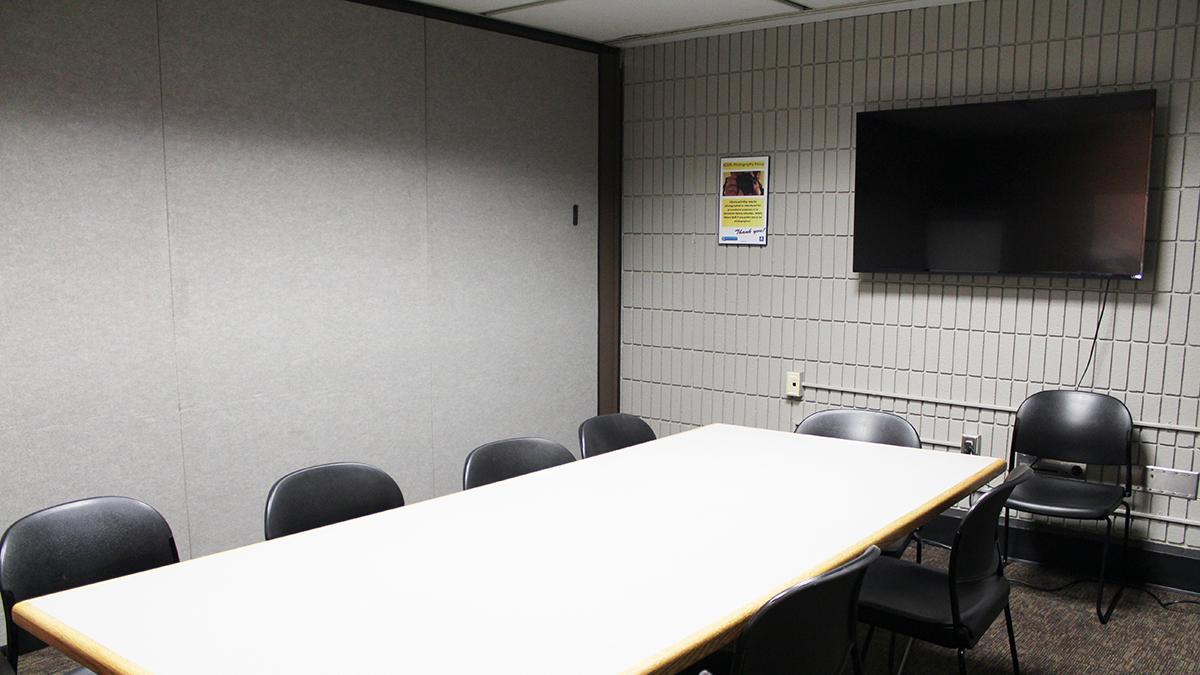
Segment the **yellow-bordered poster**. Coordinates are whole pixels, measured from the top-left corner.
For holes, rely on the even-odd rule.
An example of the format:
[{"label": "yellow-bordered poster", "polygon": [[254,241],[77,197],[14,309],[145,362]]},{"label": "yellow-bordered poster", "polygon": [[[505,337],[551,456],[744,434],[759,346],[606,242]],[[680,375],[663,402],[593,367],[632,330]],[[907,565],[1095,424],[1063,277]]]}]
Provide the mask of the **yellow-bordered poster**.
[{"label": "yellow-bordered poster", "polygon": [[719,212],[719,244],[765,246],[768,226],[769,156],[725,158],[720,159]]}]

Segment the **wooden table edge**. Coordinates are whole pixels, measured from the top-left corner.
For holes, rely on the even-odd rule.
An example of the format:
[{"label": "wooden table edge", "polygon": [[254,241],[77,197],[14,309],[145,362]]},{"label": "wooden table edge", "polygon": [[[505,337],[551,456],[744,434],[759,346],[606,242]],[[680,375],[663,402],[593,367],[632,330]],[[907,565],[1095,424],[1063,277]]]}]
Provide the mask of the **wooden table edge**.
[{"label": "wooden table edge", "polygon": [[892,523],[848,549],[800,575],[793,580],[741,609],[735,616],[696,633],[683,641],[663,651],[626,672],[643,674],[668,675],[694,663],[734,640],[740,631],[741,626],[764,604],[777,594],[802,582],[820,575],[854,558],[872,544],[880,545],[892,541],[926,523],[953,504],[1004,472],[1006,465],[1002,459],[994,459],[991,463],[924,504],[921,508]]},{"label": "wooden table edge", "polygon": [[14,622],[41,640],[94,672],[104,674],[110,673],[124,675],[147,675],[151,672],[116,653],[34,605],[32,601],[23,601],[14,606],[12,612]]}]

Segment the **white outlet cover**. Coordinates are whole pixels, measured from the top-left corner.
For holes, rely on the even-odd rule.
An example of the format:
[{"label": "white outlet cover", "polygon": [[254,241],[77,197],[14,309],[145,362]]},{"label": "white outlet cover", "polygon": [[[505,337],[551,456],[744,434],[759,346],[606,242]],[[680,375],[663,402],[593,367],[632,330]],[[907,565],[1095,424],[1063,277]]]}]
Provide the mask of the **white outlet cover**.
[{"label": "white outlet cover", "polygon": [[785,374],[785,392],[788,397],[800,397],[802,392],[801,385],[802,374],[800,372],[790,371]]}]

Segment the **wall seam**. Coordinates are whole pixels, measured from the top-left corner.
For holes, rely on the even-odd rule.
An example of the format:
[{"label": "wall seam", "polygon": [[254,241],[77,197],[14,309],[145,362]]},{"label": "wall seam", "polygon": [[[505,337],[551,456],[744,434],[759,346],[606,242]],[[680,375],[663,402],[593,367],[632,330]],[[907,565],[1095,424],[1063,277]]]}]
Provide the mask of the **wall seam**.
[{"label": "wall seam", "polygon": [[[422,17],[423,63],[423,115],[424,183],[426,267],[426,289],[432,289],[434,281],[432,244],[431,237],[432,228],[430,221],[431,214],[429,184],[430,165],[429,88],[430,75],[429,70],[429,18]],[[439,492],[437,480],[438,465],[435,417],[436,389],[434,366],[435,359],[430,358],[428,364],[428,392],[429,408],[428,413],[429,435],[430,481],[432,495],[437,496]],[[428,327],[431,338],[434,333],[433,327],[434,315],[431,305],[427,310],[430,323]],[[430,299],[426,295],[425,301],[430,304]],[[429,344],[435,344],[435,340],[430,339]]]},{"label": "wall seam", "polygon": [[155,0],[156,54],[157,58],[162,149],[164,216],[167,242],[167,254],[171,316],[172,353],[175,372],[177,419],[179,431],[179,444],[186,527],[188,538],[187,558],[191,558],[193,549],[192,522],[190,515],[190,500],[188,492],[187,464],[182,416],[182,400],[178,342],[178,329],[176,311],[172,238],[170,216],[166,137],[164,79],[163,75],[161,33],[160,0]]}]

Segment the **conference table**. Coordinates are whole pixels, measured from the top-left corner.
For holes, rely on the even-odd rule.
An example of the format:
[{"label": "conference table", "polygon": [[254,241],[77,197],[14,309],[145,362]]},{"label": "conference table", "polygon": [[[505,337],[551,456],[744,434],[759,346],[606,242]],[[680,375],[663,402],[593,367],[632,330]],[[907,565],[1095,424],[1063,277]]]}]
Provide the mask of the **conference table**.
[{"label": "conference table", "polygon": [[95,671],[126,673],[298,672],[525,673],[672,673],[735,639],[741,624],[772,595],[839,565],[873,543],[885,543],[927,521],[1004,471],[998,459],[714,424],[600,456],[361,518],[23,602],[13,610],[16,623]]}]

